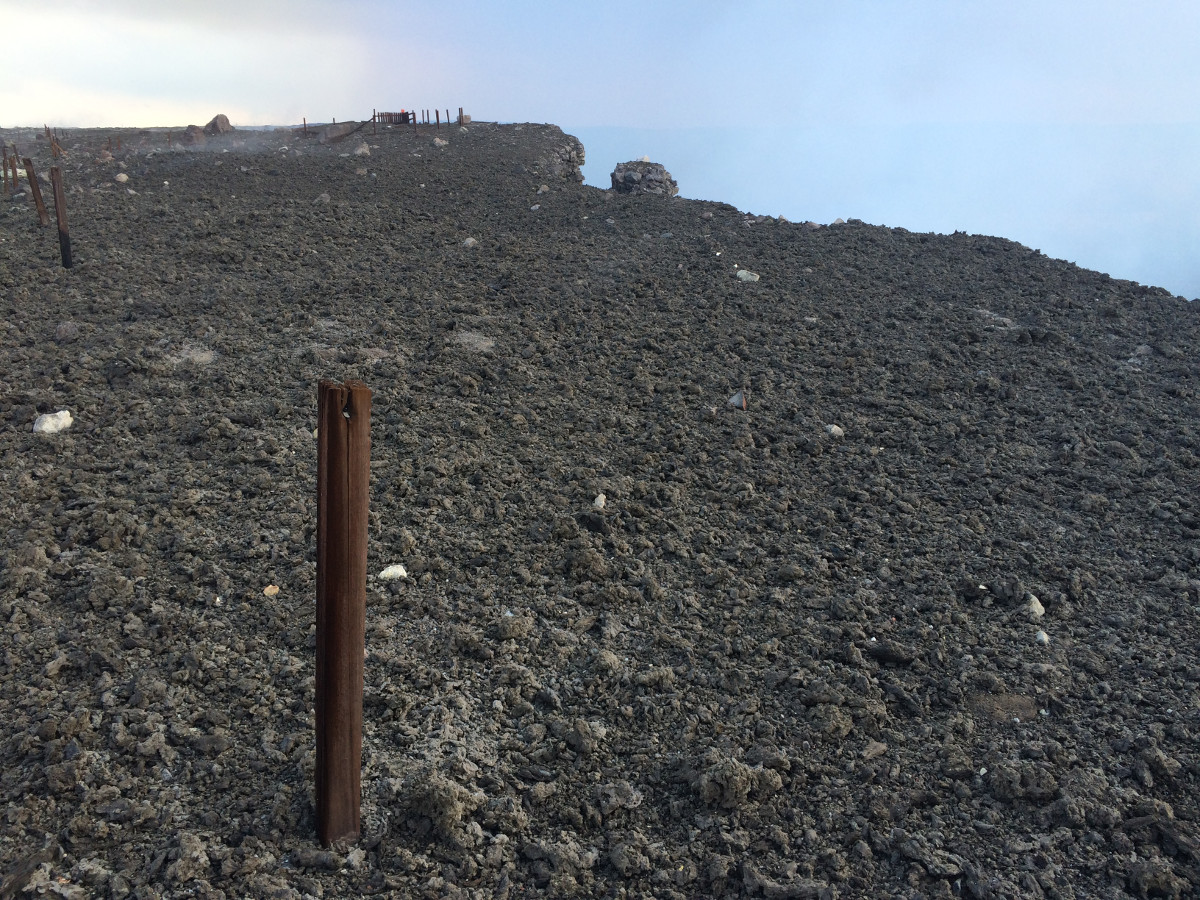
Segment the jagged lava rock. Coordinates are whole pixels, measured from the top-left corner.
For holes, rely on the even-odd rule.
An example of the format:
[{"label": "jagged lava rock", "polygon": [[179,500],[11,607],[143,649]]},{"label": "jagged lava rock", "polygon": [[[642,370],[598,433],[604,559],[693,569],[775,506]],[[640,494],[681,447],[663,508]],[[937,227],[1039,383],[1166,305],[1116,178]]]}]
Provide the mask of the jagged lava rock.
[{"label": "jagged lava rock", "polygon": [[631,194],[653,194],[671,197],[678,195],[678,185],[663,165],[645,159],[619,163],[611,174],[612,189],[618,193]]}]

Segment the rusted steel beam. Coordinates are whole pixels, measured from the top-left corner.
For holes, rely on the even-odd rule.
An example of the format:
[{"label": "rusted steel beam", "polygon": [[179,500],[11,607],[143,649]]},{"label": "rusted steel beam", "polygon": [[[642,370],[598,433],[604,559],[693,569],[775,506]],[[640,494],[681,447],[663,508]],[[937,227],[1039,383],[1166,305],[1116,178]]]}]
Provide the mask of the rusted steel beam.
[{"label": "rusted steel beam", "polygon": [[73,264],[65,205],[65,193],[63,189],[61,170],[57,165],[50,168],[50,176],[52,184],[55,203],[62,263],[64,268],[71,268]]},{"label": "rusted steel beam", "polygon": [[316,802],[318,837],[323,846],[356,840],[360,833],[362,712],[369,485],[371,391],[359,380],[340,384],[324,380],[319,384],[318,411],[316,694]]},{"label": "rusted steel beam", "polygon": [[35,204],[38,212],[39,222],[42,227],[48,227],[50,223],[48,212],[43,200],[40,187],[36,177],[32,160],[27,157],[22,160]]}]

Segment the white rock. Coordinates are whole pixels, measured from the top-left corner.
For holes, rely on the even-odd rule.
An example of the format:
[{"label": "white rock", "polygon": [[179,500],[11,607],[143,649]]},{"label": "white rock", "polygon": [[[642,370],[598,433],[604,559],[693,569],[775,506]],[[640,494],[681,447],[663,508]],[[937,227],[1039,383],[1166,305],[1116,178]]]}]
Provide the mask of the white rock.
[{"label": "white rock", "polygon": [[1050,636],[1043,630],[1039,630],[1036,634],[1035,638],[1038,644],[1045,646],[1050,643]]},{"label": "white rock", "polygon": [[116,175],[115,178],[116,181],[123,184],[129,181],[129,176],[123,172]]},{"label": "white rock", "polygon": [[329,204],[331,201],[330,195],[326,192],[322,192],[313,202],[316,203]]},{"label": "white rock", "polygon": [[845,220],[840,217],[836,219],[830,224],[835,225],[842,225],[846,224]]},{"label": "white rock", "polygon": [[593,501],[593,507],[598,510],[603,510],[606,505],[606,495],[600,492]]},{"label": "white rock", "polygon": [[448,141],[438,137],[435,137],[434,141],[434,145],[438,147],[443,147],[448,146]]},{"label": "white rock", "polygon": [[1045,614],[1045,608],[1036,596],[1030,594],[1028,600],[1026,608],[1032,620],[1036,621],[1041,619]]},{"label": "white rock", "polygon": [[743,282],[756,282],[760,280],[760,276],[757,274],[748,270],[740,269],[737,272],[736,277]]},{"label": "white rock", "polygon": [[531,211],[536,211],[540,209],[540,204],[536,204],[530,207]]},{"label": "white rock", "polygon": [[538,195],[549,192],[550,188],[545,184],[541,184],[538,189],[537,192]]},{"label": "white rock", "polygon": [[365,142],[363,142],[353,151],[355,156],[370,156],[370,146]]},{"label": "white rock", "polygon": [[479,242],[473,237],[469,237],[462,242],[461,246],[468,249],[476,246]]},{"label": "white rock", "polygon": [[835,424],[831,424],[824,427],[827,434],[836,439],[840,439],[844,437],[844,430],[839,426]]},{"label": "white rock", "polygon": [[33,432],[38,433],[57,433],[70,427],[73,423],[73,418],[69,410],[61,410],[55,413],[39,415],[33,425]]},{"label": "white rock", "polygon": [[378,578],[384,580],[396,580],[406,578],[408,574],[404,566],[399,564],[394,564],[387,567],[378,574]]}]

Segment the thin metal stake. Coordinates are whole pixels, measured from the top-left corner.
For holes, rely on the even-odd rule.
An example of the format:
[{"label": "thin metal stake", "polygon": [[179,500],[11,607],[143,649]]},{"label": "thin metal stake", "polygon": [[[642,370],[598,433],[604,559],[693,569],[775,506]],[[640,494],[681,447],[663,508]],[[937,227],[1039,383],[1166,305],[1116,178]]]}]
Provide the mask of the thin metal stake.
[{"label": "thin metal stake", "polygon": [[49,226],[49,218],[47,209],[44,203],[39,184],[36,178],[33,164],[30,158],[26,157],[22,161],[25,168],[26,174],[35,203],[37,210],[40,224],[43,228]]},{"label": "thin metal stake", "polygon": [[318,399],[316,742],[316,802],[318,837],[323,846],[357,839],[360,833],[362,710],[369,488],[371,391],[360,381],[335,382],[321,381]]},{"label": "thin metal stake", "polygon": [[65,195],[63,188],[61,170],[57,165],[50,168],[50,175],[55,203],[62,263],[64,268],[71,268],[73,264],[68,227],[66,212]]}]

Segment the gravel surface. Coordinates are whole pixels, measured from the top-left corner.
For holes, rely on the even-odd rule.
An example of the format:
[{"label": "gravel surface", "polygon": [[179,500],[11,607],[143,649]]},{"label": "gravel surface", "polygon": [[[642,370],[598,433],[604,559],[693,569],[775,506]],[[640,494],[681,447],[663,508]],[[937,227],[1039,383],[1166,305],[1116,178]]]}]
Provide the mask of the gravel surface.
[{"label": "gravel surface", "polygon": [[[287,132],[239,133],[184,152],[158,132],[124,132],[109,161],[100,148],[116,132],[71,132],[62,142],[75,268],[60,268],[55,230],[38,228],[29,198],[0,201],[0,580],[1,900],[20,897],[394,897],[1185,898],[1200,892],[1200,513],[1200,304],[1070,265],[998,237],[923,234],[853,222],[824,227],[744,214],[724,204],[604,191],[579,184],[580,145],[553,126],[475,124],[466,129],[365,131],[330,146]],[[316,383],[359,377],[374,390],[363,783],[363,840],[324,851],[314,841],[313,776]],[[47,143],[8,131],[42,172],[50,165]],[[34,433],[37,416],[65,409],[74,422],[60,433]]]}]

